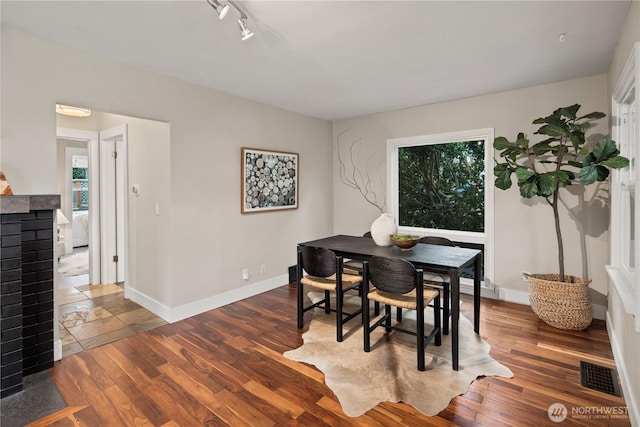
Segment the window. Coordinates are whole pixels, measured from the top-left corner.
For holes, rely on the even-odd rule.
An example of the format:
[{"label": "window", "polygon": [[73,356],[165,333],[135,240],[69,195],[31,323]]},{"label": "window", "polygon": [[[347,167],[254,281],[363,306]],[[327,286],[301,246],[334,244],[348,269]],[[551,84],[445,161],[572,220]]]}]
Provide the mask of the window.
[{"label": "window", "polygon": [[458,141],[447,143],[398,147],[398,214],[399,224],[412,227],[479,232],[484,232],[484,141]]},{"label": "window", "polygon": [[640,182],[640,175],[637,164],[640,140],[640,124],[637,119],[636,108],[637,101],[636,84],[640,71],[635,65],[640,45],[637,42],[613,93],[612,108],[613,138],[618,144],[621,154],[629,159],[630,163],[627,168],[612,171],[611,182],[611,211],[610,230],[611,264],[606,267],[612,283],[620,297],[626,312],[635,316],[635,329],[640,333],[640,286],[638,282],[637,265],[640,258],[638,237],[639,237],[638,225],[636,221],[639,210],[637,193]]},{"label": "window", "polygon": [[72,207],[73,211],[84,211],[88,210],[89,204],[88,168],[88,161],[87,157],[81,156],[72,156]]},{"label": "window", "polygon": [[[493,168],[492,154],[493,128],[479,130],[387,140],[387,159],[389,167],[390,210],[397,219],[400,232],[422,235],[435,235],[445,237],[455,242],[460,246],[484,250],[484,262],[483,285],[492,289],[493,267]],[[463,279],[469,275],[464,274],[461,283],[471,284],[471,280]]]}]

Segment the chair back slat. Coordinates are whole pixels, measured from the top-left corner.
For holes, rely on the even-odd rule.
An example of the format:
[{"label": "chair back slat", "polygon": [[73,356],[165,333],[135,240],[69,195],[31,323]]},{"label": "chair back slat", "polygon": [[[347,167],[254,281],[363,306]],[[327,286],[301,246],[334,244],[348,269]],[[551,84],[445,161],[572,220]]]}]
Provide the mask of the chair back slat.
[{"label": "chair back slat", "polygon": [[328,277],[336,273],[337,270],[336,265],[336,256],[334,252],[328,249],[303,246],[300,249],[302,257],[302,265],[304,270],[310,275],[320,277]]},{"label": "chair back slat", "polygon": [[416,269],[410,262],[400,259],[373,256],[369,260],[368,264],[369,270],[369,279],[375,288],[385,292],[400,294],[404,294],[413,290],[416,285]]},{"label": "chair back slat", "polygon": [[420,237],[419,243],[431,244],[433,245],[450,246],[452,247],[456,245],[455,244],[454,242],[446,238],[437,236],[426,236],[421,238]]}]

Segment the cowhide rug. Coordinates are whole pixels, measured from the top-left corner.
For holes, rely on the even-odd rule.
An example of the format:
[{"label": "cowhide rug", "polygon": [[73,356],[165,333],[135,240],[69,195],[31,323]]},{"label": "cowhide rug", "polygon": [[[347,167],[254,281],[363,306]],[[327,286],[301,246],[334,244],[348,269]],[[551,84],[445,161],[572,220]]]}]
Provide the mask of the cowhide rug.
[{"label": "cowhide rug", "polygon": [[[426,348],[426,372],[417,371],[416,339],[411,335],[394,331],[385,337],[384,327],[377,328],[371,335],[372,351],[366,354],[363,350],[363,334],[359,316],[345,325],[346,336],[341,344],[335,340],[335,312],[327,316],[322,309],[316,309],[308,331],[303,334],[304,345],[283,354],[289,359],[314,365],[325,374],[325,382],[338,398],[345,414],[351,417],[360,416],[381,402],[403,402],[411,405],[429,417],[437,414],[447,407],[451,399],[468,391],[469,386],[477,377],[498,375],[509,378],[514,377],[512,372],[489,356],[490,345],[475,333],[471,324],[462,314],[459,321],[459,371],[452,370],[451,357],[451,336],[442,335],[442,346],[436,347],[432,341]],[[405,328],[415,331],[415,312],[404,311],[403,322]],[[359,297],[349,296],[345,301],[346,311],[350,311],[350,306],[359,306]],[[433,311],[430,307],[425,313],[428,323],[433,326]],[[309,297],[315,302],[321,298],[320,293],[310,293]],[[428,324],[426,330],[432,329]]]}]

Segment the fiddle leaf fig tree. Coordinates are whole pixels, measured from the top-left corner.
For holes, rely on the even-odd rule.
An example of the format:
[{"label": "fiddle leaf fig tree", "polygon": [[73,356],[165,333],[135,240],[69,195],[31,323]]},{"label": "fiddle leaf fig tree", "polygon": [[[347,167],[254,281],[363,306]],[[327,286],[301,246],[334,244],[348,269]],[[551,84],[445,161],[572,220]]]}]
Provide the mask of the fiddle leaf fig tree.
[{"label": "fiddle leaf fig tree", "polygon": [[553,210],[558,249],[559,281],[565,282],[563,244],[559,218],[559,192],[561,188],[575,184],[587,185],[607,179],[611,169],[625,168],[630,161],[621,155],[612,139],[603,139],[591,148],[587,147],[585,133],[593,125],[593,121],[605,117],[604,113],[594,112],[578,117],[580,105],[576,104],[571,106],[556,109],[551,115],[536,119],[531,123],[542,125],[534,134],[543,135],[544,139],[532,144],[525,134],[520,132],[513,143],[503,136],[495,138],[493,146],[498,152],[502,161],[497,160],[494,168],[495,184],[499,189],[506,190],[512,186],[512,174],[516,177],[521,196],[527,199],[538,197],[543,197]]}]

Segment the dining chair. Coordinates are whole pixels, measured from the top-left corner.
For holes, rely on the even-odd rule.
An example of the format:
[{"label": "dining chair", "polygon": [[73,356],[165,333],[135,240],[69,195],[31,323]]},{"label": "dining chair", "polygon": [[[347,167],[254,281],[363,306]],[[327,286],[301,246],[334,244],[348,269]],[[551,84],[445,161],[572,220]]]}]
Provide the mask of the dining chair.
[{"label": "dining chair", "polygon": [[[343,342],[343,324],[362,313],[362,307],[351,313],[344,312],[343,308],[344,294],[351,290],[357,290],[360,295],[362,288],[362,276],[343,273],[343,259],[328,249],[302,246],[298,248],[297,279],[297,325],[300,330],[303,326],[303,319],[304,313],[317,307],[324,309],[327,314],[335,311],[336,315],[337,342]],[[304,305],[304,286],[309,286],[324,291],[324,299],[306,306]],[[331,307],[331,293],[335,293],[336,303],[335,309]]]},{"label": "dining chair", "polygon": [[[371,349],[371,332],[380,326],[384,326],[387,333],[393,330],[417,336],[417,363],[419,371],[425,371],[425,348],[434,339],[436,347],[441,345],[441,325],[439,311],[440,296],[438,290],[426,288],[423,283],[423,272],[404,259],[374,256],[363,263],[363,271],[364,285],[362,292],[364,351],[368,353]],[[391,306],[401,309],[416,310],[416,331],[403,328],[400,323],[392,324]],[[369,300],[384,304],[384,314],[372,324],[370,318],[370,305]],[[430,303],[433,303],[434,317],[434,326],[430,333],[425,336],[425,310]],[[369,288],[370,283],[374,288]]]},{"label": "dining chair", "polygon": [[[351,272],[362,275],[363,262],[359,260],[349,259],[350,260],[345,260],[343,266],[344,264],[345,271],[350,272]],[[372,232],[368,231],[364,233],[362,237],[366,237],[371,238],[371,233]]]},{"label": "dining chair", "polygon": [[[442,333],[448,336],[449,330],[450,308],[451,304],[450,297],[450,279],[448,274],[434,271],[424,271],[423,274],[424,282],[428,287],[440,290],[442,297],[441,309],[442,311],[442,323],[443,327]],[[437,236],[425,236],[420,239],[419,243],[454,247],[456,246],[454,242],[446,238]]]}]

